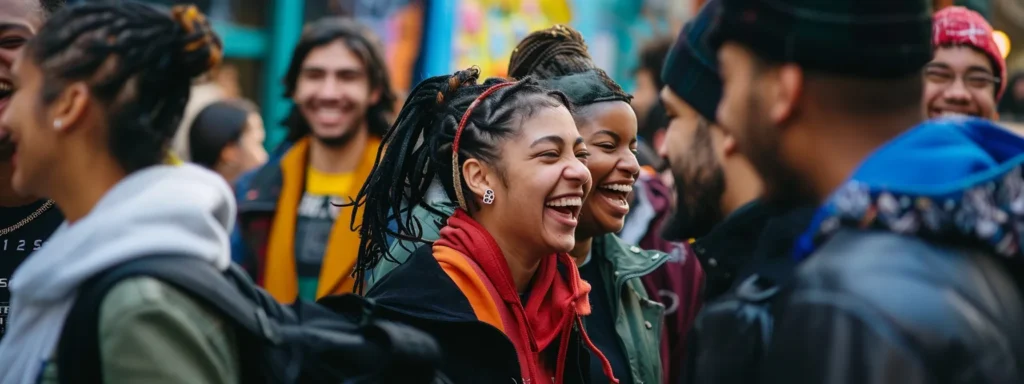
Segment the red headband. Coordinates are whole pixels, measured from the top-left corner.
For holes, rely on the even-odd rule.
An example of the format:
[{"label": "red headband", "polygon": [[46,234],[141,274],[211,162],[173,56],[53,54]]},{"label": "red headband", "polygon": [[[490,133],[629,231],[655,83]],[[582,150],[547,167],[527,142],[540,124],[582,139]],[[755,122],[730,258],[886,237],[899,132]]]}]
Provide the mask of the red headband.
[{"label": "red headband", "polygon": [[468,209],[461,187],[461,177],[459,164],[458,149],[462,133],[474,108],[484,99],[493,93],[503,88],[517,84],[518,80],[513,82],[509,82],[497,84],[487,89],[472,102],[462,117],[457,128],[452,145],[452,166],[454,187],[457,199],[460,206],[464,211]]}]

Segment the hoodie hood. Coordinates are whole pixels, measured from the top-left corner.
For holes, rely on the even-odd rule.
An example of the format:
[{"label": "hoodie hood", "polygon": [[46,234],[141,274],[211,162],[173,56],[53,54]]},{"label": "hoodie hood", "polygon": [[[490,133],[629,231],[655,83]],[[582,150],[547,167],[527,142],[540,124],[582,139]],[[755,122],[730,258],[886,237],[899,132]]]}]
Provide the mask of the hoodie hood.
[{"label": "hoodie hood", "polygon": [[219,175],[194,165],[166,166],[152,166],[130,174],[106,193],[87,215],[73,224],[64,223],[39,250],[34,253],[16,270],[11,282],[11,307],[16,309],[9,317],[8,331],[0,344],[0,383],[27,384],[36,382],[40,372],[53,355],[68,313],[76,298],[79,286],[97,273],[130,260],[159,255],[201,258],[223,271],[230,265],[229,235],[235,216],[235,202],[231,189]]},{"label": "hoodie hood", "polygon": [[1024,262],[1020,241],[1024,235],[1024,175],[1021,170],[1024,159],[1024,139],[988,121],[974,118],[945,118],[926,122],[906,132],[877,150],[864,161],[848,181],[832,194],[818,211],[810,227],[798,241],[795,253],[797,261],[806,258],[832,234],[843,228],[882,230],[924,238],[931,241],[979,246],[999,256]]},{"label": "hoodie hood", "polygon": [[19,301],[64,301],[83,282],[102,270],[135,258],[160,254],[179,255],[207,260],[222,271],[230,264],[229,234],[235,219],[235,203],[231,189],[219,175],[194,165],[168,166],[162,165],[148,168],[131,174],[116,185],[102,198],[88,215],[73,224],[64,223],[44,246],[34,253],[14,274],[11,284],[12,295]]}]

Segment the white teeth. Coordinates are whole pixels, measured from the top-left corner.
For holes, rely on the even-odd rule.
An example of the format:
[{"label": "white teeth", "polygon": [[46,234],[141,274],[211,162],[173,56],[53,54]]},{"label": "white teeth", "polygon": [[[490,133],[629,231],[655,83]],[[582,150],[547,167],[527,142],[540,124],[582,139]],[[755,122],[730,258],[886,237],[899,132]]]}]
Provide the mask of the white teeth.
[{"label": "white teeth", "polygon": [[555,207],[578,207],[582,206],[582,198],[578,197],[563,197],[546,203],[546,206]]},{"label": "white teeth", "polygon": [[5,82],[0,81],[0,91],[5,92],[9,92],[13,90],[13,86],[11,83]]},{"label": "white teeth", "polygon": [[340,110],[334,109],[323,108],[317,111],[317,116],[323,119],[333,120],[340,118],[342,114]]},{"label": "white teeth", "polygon": [[943,117],[950,117],[959,118],[966,117],[969,115],[965,114],[956,112],[947,111],[943,111],[941,115]]},{"label": "white teeth", "polygon": [[629,184],[610,184],[601,186],[601,188],[613,191],[628,193],[633,191],[633,186]]}]

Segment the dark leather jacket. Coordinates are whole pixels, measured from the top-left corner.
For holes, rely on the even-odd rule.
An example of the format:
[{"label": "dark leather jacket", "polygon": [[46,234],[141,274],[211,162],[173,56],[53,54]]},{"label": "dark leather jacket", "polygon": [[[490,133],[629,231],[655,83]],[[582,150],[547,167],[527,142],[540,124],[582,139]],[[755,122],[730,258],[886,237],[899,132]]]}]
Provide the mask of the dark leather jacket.
[{"label": "dark leather jacket", "polygon": [[756,382],[760,363],[770,337],[773,321],[771,308],[779,290],[778,286],[788,280],[796,268],[790,251],[796,239],[810,222],[815,207],[807,206],[789,210],[754,201],[739,210],[718,226],[707,236],[694,243],[702,262],[707,264],[709,280],[715,280],[707,286],[709,299],[696,319],[688,337],[688,356],[681,383],[708,384],[748,384]]},{"label": "dark leather jacket", "polygon": [[770,347],[761,365],[761,383],[863,384],[882,383],[1024,383],[1024,307],[1019,288],[1003,260],[973,249],[942,246],[917,238],[886,232],[845,229],[838,232],[799,268],[790,288],[781,294],[775,315],[776,321]]}]

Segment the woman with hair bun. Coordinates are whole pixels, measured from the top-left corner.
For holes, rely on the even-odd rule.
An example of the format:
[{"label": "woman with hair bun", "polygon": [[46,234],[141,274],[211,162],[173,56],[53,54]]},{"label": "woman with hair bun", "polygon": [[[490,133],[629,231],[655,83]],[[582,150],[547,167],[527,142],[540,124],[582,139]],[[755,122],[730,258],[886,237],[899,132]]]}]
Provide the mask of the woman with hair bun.
[{"label": "woman with hair bun", "polygon": [[[574,234],[582,203],[591,182],[585,163],[589,153],[574,125],[565,96],[528,79],[517,81],[490,79],[478,85],[479,70],[472,69],[424,80],[411,93],[396,122],[383,141],[388,150],[382,152],[356,200],[363,212],[357,282],[383,260],[393,260],[388,247],[392,237],[423,243],[423,226],[439,227],[438,241],[420,247],[400,266],[382,278],[366,293],[382,312],[423,329],[435,337],[444,352],[442,372],[456,383],[587,383],[590,363],[612,376],[611,369],[580,325],[591,309],[586,297],[590,287],[582,281],[568,253],[574,245]],[[429,224],[415,221],[411,207],[429,207],[428,193],[436,188],[450,201],[451,213]],[[592,364],[589,354],[598,356]]]},{"label": "woman with hair bun", "polygon": [[[624,383],[666,383],[678,381],[685,336],[700,304],[701,271],[692,260],[688,266],[684,245],[676,244],[661,250],[644,250],[619,238],[636,192],[643,194],[650,189],[637,182],[641,170],[637,159],[638,129],[637,117],[630,104],[631,96],[593,62],[582,35],[570,27],[558,25],[530,34],[513,50],[508,73],[517,78],[528,76],[538,78],[544,86],[565,93],[574,105],[573,116],[579,131],[591,153],[587,165],[594,179],[593,188],[584,203],[575,235],[575,245],[571,253],[579,267],[580,275],[593,286],[590,295],[593,313],[585,319],[585,326],[598,347],[611,362],[616,376]],[[591,364],[592,383],[607,380],[604,372],[594,369]]]},{"label": "woman with hair bun", "polygon": [[267,160],[268,155],[264,147],[265,132],[262,119],[251,102],[244,100],[225,100],[212,103],[203,108],[194,118],[188,132],[191,161],[219,173],[233,186],[239,176],[263,165]]},{"label": "woman with hair bun", "polygon": [[[168,149],[188,99],[191,80],[220,62],[222,53],[220,41],[195,6],[180,6],[166,12],[145,4],[131,3],[112,5],[87,4],[68,8],[54,15],[30,42],[14,70],[16,90],[2,119],[2,128],[10,133],[16,151],[12,187],[21,193],[52,198],[68,220],[15,273],[10,283],[12,301],[8,336],[0,344],[0,382],[7,384],[54,383],[84,380],[70,374],[72,366],[96,362],[88,368],[100,371],[104,383],[239,383],[240,370],[233,329],[222,316],[171,285],[149,277],[129,277],[115,284],[104,296],[99,311],[79,318],[69,315],[80,290],[94,275],[119,264],[150,256],[198,258],[223,271],[230,265],[229,228],[234,224],[235,206],[231,188],[215,173],[191,164],[167,164]],[[63,327],[82,322],[97,324],[98,351],[89,351],[86,340],[62,337]]]}]

